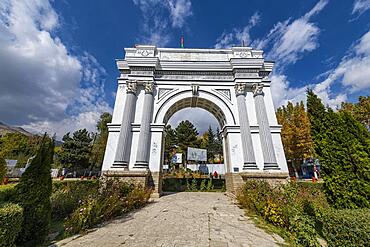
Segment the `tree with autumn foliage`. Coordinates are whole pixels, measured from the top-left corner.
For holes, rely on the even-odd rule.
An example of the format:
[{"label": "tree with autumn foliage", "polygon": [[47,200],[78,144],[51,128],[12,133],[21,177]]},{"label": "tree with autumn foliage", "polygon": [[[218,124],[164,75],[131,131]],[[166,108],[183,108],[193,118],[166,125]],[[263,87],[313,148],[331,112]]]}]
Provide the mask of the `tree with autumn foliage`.
[{"label": "tree with autumn foliage", "polygon": [[292,167],[296,173],[298,168],[303,160],[309,157],[313,157],[313,142],[311,136],[310,124],[308,116],[304,106],[303,102],[298,103],[294,106],[292,102],[288,102],[287,106],[283,106],[277,109],[276,115],[279,123],[282,127],[281,135],[285,153],[287,159],[291,161]]}]

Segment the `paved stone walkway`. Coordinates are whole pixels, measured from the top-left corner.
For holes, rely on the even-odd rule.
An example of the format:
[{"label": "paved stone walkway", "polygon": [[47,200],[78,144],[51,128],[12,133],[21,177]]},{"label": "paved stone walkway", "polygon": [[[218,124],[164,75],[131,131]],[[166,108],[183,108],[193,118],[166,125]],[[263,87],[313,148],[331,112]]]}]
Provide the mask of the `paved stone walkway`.
[{"label": "paved stone walkway", "polygon": [[240,246],[281,246],[284,241],[277,235],[273,236],[256,227],[250,219],[244,216],[243,210],[237,207],[227,196],[222,193],[205,193],[184,192],[164,196],[158,199],[141,209],[120,219],[114,221],[86,235],[76,238],[69,238],[57,243],[53,246],[128,246],[133,247],[140,246],[203,246],[207,247]]}]

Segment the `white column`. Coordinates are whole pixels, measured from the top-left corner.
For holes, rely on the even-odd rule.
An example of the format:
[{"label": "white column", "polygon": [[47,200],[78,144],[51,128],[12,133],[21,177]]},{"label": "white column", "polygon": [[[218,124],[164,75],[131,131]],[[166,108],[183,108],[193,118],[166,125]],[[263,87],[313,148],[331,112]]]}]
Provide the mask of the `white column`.
[{"label": "white column", "polygon": [[114,161],[113,166],[116,167],[128,168],[130,158],[130,154],[132,138],[132,127],[131,125],[134,120],[136,104],[137,96],[136,97],[137,89],[137,83],[133,81],[127,81],[126,86],[127,84],[126,91],[126,100],[123,114],[122,118],[120,132],[116,152]]},{"label": "white column", "polygon": [[153,106],[154,102],[153,93],[153,81],[149,81],[144,84],[145,93],[143,109],[140,129],[138,146],[136,162],[134,166],[136,168],[148,168],[150,149],[151,134],[150,131],[150,125],[152,118]]},{"label": "white column", "polygon": [[235,86],[235,90],[237,99],[237,103],[238,111],[239,115],[240,129],[242,144],[243,155],[244,161],[243,170],[252,169],[258,169],[256,163],[251,135],[250,124],[249,122],[247,109],[245,103],[246,83],[237,83]]},{"label": "white column", "polygon": [[257,120],[259,127],[259,132],[260,136],[261,144],[264,160],[264,170],[273,169],[279,169],[278,165],[277,165],[275,153],[273,145],[271,132],[264,101],[263,84],[254,84],[252,88],[254,95]]}]

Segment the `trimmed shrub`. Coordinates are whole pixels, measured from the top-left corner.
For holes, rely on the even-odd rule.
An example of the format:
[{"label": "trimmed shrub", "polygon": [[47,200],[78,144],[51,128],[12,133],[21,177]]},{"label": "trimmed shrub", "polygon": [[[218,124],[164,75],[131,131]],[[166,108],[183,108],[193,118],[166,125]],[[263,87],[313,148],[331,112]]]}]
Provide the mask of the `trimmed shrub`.
[{"label": "trimmed shrub", "polygon": [[30,165],[23,174],[19,182],[16,186],[16,191],[17,195],[15,198],[15,202],[19,203],[24,208],[22,230],[16,242],[35,245],[37,243],[42,243],[47,235],[49,229],[51,214],[51,208],[50,197],[52,190],[52,183],[50,171],[53,158],[54,142],[45,135],[44,136],[34,159],[31,161]]},{"label": "trimmed shrub", "polygon": [[79,207],[75,209],[73,213],[65,220],[65,230],[67,235],[82,232],[103,222],[142,206],[147,203],[150,196],[150,191],[139,186],[123,182],[121,182],[110,179],[106,181],[99,193],[90,195],[85,199],[80,202]]},{"label": "trimmed shrub", "polygon": [[323,226],[323,234],[329,245],[330,246],[369,246],[370,240],[370,209],[357,209],[355,210],[329,210],[326,212],[322,222]]},{"label": "trimmed shrub", "polygon": [[6,202],[11,201],[14,196],[16,192],[15,188],[15,184],[10,184],[6,185],[0,185],[0,203],[2,202]]},{"label": "trimmed shrub", "polygon": [[0,205],[0,246],[15,246],[15,241],[18,235],[21,230],[21,228],[23,220],[23,211],[22,207],[16,204],[11,203],[8,203]]}]

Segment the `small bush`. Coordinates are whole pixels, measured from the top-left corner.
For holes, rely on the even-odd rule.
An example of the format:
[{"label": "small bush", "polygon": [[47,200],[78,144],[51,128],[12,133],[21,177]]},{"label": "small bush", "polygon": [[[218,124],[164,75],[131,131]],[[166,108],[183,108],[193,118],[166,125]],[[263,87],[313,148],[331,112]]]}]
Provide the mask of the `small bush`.
[{"label": "small bush", "polygon": [[99,193],[90,195],[80,202],[79,206],[74,211],[65,221],[65,229],[67,234],[73,234],[82,232],[98,224],[111,219],[124,213],[143,206],[148,200],[150,196],[150,191],[139,186],[127,183],[112,180],[108,180]]},{"label": "small bush", "polygon": [[23,219],[23,211],[22,207],[16,204],[10,203],[5,203],[7,204],[0,205],[0,246],[15,246],[15,241],[17,236],[21,230]]},{"label": "small bush", "polygon": [[70,214],[78,207],[80,202],[84,200],[89,196],[96,195],[98,192],[99,184],[97,180],[75,180],[71,181],[59,181],[53,183],[53,192],[51,196],[52,218],[58,220],[62,219],[66,217]]},{"label": "small bush", "polygon": [[358,209],[354,210],[328,210],[323,218],[323,233],[324,237],[328,242],[329,246],[369,246],[370,240],[370,209]]},{"label": "small bush", "polygon": [[318,246],[315,220],[316,215],[321,215],[323,210],[328,207],[324,194],[318,187],[290,183],[286,185],[271,187],[266,181],[258,180],[250,180],[245,183],[243,188],[237,196],[239,203],[251,213],[256,214],[262,217],[268,222],[276,226],[281,227],[289,233],[293,242],[298,245],[309,246]]},{"label": "small bush", "polygon": [[206,183],[207,182],[206,179],[203,179],[201,182],[200,186],[200,190],[202,191],[206,191],[207,190]]},{"label": "small bush", "polygon": [[319,247],[320,245],[317,240],[314,221],[310,219],[307,215],[297,215],[290,219],[289,226],[289,230],[292,234],[291,235],[291,241],[296,244],[299,245],[310,247]]},{"label": "small bush", "polygon": [[15,188],[15,184],[10,184],[6,185],[0,185],[0,203],[3,202],[7,202],[11,201],[15,194],[16,193]]}]

